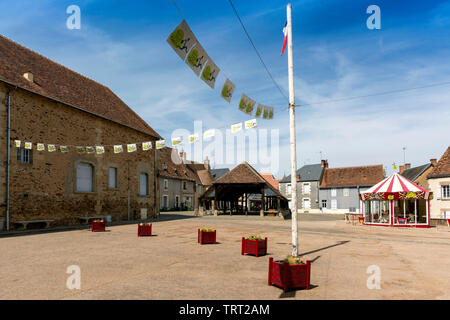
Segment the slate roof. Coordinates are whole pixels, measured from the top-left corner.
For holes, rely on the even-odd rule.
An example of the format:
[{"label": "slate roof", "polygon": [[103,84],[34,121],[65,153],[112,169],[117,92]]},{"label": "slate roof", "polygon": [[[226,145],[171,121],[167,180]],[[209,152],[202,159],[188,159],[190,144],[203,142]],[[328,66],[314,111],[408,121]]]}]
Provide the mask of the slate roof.
[{"label": "slate roof", "polygon": [[182,160],[178,153],[176,149],[166,147],[158,150],[159,160],[158,168],[159,176],[161,177],[193,181],[197,181],[196,174],[188,169],[186,165],[182,163]]},{"label": "slate roof", "polygon": [[210,172],[213,178],[213,179],[217,179],[221,177],[230,171],[228,168],[220,168],[218,169],[210,169]]},{"label": "slate roof", "polygon": [[376,184],[384,179],[384,170],[382,165],[372,165],[368,166],[357,166],[353,167],[331,168],[327,168],[325,169],[320,187],[345,187],[368,186],[372,186]]},{"label": "slate roof", "polygon": [[450,177],[450,146],[449,146],[442,156],[437,164],[427,177],[428,178],[435,178]]},{"label": "slate roof", "polygon": [[[107,87],[57,63],[0,35],[0,81],[5,82],[76,108],[129,127],[157,138],[161,138],[159,134],[155,131],[116,95]],[[22,76],[28,72],[32,73],[34,78],[32,83]]]},{"label": "slate roof", "polygon": [[[305,165],[299,169],[297,171],[297,176],[300,176],[300,180],[297,181],[320,181],[322,176],[323,170],[324,169],[321,164],[312,164],[310,165]],[[281,180],[280,183],[290,183],[291,181],[291,175],[289,175]]]},{"label": "slate roof", "polygon": [[420,177],[432,164],[430,163],[427,164],[419,166],[404,170],[400,175],[411,181],[413,181]]}]

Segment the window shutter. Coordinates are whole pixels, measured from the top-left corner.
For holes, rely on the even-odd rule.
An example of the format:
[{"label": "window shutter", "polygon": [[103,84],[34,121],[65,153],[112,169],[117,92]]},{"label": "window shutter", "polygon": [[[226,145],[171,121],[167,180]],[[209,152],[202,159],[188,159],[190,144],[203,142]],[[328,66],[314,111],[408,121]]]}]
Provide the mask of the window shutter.
[{"label": "window shutter", "polygon": [[117,173],[117,169],[112,167],[113,168],[109,168],[109,188],[117,188],[117,179],[116,175]]},{"label": "window shutter", "polygon": [[148,194],[147,185],[148,187],[147,178],[147,174],[145,173],[141,173],[140,176],[139,183],[140,181],[139,190],[140,195],[146,195]]},{"label": "window shutter", "polygon": [[77,191],[86,192],[92,192],[93,190],[93,168],[91,165],[87,164],[78,164],[77,167]]},{"label": "window shutter", "polygon": [[439,199],[441,198],[441,186],[438,186],[436,192],[436,198]]}]

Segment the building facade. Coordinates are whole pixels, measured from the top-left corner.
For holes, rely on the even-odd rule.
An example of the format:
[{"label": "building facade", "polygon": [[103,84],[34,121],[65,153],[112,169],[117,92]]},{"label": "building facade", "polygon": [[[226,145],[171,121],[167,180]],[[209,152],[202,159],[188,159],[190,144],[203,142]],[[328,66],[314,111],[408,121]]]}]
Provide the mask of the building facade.
[{"label": "building facade", "polygon": [[[328,166],[328,162],[326,160],[322,160],[320,164],[306,165],[297,170],[297,211],[300,213],[320,213],[319,200],[319,187],[322,177],[324,169]],[[282,179],[279,183],[279,191],[289,200],[289,208],[292,208],[292,200],[291,175]]]},{"label": "building facade", "polygon": [[430,202],[430,219],[432,220],[444,222],[445,219],[450,219],[450,147],[448,147],[439,161],[427,177],[429,190],[434,193],[433,199]]},{"label": "building facade", "polygon": [[357,214],[361,213],[361,205],[359,195],[361,191],[364,191],[384,179],[385,173],[382,165],[373,165],[371,166],[343,167],[341,168],[325,168],[319,190],[319,203],[321,212],[325,213],[340,214],[350,213]]},{"label": "building facade", "polygon": [[437,164],[437,159],[430,159],[429,163],[419,166],[415,167],[411,167],[411,163],[407,163],[403,166],[402,164],[399,168],[399,174],[411,181],[417,184],[425,189],[429,190],[427,176],[431,173],[433,169]]},{"label": "building facade", "polygon": [[[0,162],[0,179],[2,186],[0,193],[0,218],[7,230],[25,226],[24,221],[45,221],[55,226],[81,223],[81,217],[94,216],[111,216],[112,220],[120,220],[156,216],[159,211],[158,186],[156,182],[157,162],[154,148],[143,152],[138,143],[138,151],[130,153],[126,152],[126,143],[154,142],[161,137],[108,88],[9,40],[0,36]],[[75,146],[104,146],[104,154],[78,152]],[[123,144],[125,152],[114,154],[112,146]],[[37,143],[44,143],[45,151],[37,151]],[[57,150],[50,153],[47,148],[49,144],[54,144]],[[25,142],[33,142],[31,149],[24,149]],[[67,146],[67,152],[60,152],[60,146]],[[20,147],[15,146],[16,139],[21,141]],[[8,153],[10,162],[8,166]]]}]

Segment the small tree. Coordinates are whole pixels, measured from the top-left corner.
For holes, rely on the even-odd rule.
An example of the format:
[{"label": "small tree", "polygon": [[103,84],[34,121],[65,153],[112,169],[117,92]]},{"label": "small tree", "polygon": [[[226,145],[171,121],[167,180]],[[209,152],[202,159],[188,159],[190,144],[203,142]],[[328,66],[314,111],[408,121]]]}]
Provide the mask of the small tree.
[{"label": "small tree", "polygon": [[198,59],[199,54],[197,50],[195,49],[193,49],[189,54],[187,60],[189,64],[193,67],[197,67],[196,66]]},{"label": "small tree", "polygon": [[182,44],[182,42],[184,38],[184,31],[180,29],[176,29],[178,30],[173,31],[171,35],[170,36],[170,41],[173,46],[177,48],[180,48]]},{"label": "small tree", "polygon": [[263,114],[263,118],[266,119],[267,119],[268,115],[268,114],[267,110],[264,110]]},{"label": "small tree", "polygon": [[273,110],[270,110],[269,115],[269,119],[273,119]]},{"label": "small tree", "polygon": [[253,104],[250,102],[249,102],[246,109],[246,113],[251,114],[251,113],[253,109]]},{"label": "small tree", "polygon": [[258,105],[255,116],[258,117],[261,115],[261,107],[259,106]]}]

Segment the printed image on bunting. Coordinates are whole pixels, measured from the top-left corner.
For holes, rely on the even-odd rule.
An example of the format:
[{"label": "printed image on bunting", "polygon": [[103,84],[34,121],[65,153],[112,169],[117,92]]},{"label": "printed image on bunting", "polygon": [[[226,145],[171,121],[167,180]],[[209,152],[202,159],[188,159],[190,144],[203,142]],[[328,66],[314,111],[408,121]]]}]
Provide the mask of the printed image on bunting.
[{"label": "printed image on bunting", "polygon": [[245,129],[247,129],[256,128],[257,126],[257,120],[255,119],[250,119],[252,120],[245,121]]},{"label": "printed image on bunting", "polygon": [[60,146],[60,151],[63,153],[67,153],[68,151],[68,150],[67,146]]},{"label": "printed image on bunting", "polygon": [[20,148],[21,144],[21,141],[19,140],[15,140],[15,146],[18,148]]},{"label": "printed image on bunting", "polygon": [[185,62],[187,63],[189,67],[193,70],[196,75],[199,76],[200,72],[205,64],[206,62],[209,58],[202,46],[198,43],[192,48],[192,49],[189,53]]},{"label": "printed image on bunting", "polygon": [[52,144],[49,144],[48,147],[48,152],[52,152],[56,151],[56,146]]},{"label": "printed image on bunting", "polygon": [[93,154],[95,151],[94,147],[88,146],[85,148],[87,154]]},{"label": "printed image on bunting", "polygon": [[142,149],[143,151],[147,151],[151,149],[152,147],[152,146],[151,142],[143,142],[142,145]]},{"label": "printed image on bunting", "polygon": [[240,110],[245,113],[251,115],[253,111],[254,105],[257,103],[244,94],[243,93],[240,101],[239,104],[239,110]]},{"label": "printed image on bunting", "polygon": [[223,87],[221,92],[221,96],[228,102],[230,102],[233,94],[234,93],[235,85],[228,79],[227,79]]},{"label": "printed image on bunting", "polygon": [[127,144],[127,151],[130,152],[134,152],[138,149],[137,148],[136,144]]},{"label": "printed image on bunting", "polygon": [[264,106],[263,118],[266,119],[273,119],[273,107],[270,107]]},{"label": "printed image on bunting", "polygon": [[96,146],[96,150],[97,154],[103,154],[104,152],[104,147],[102,146]]},{"label": "printed image on bunting", "polygon": [[215,136],[215,129],[212,129],[205,131],[203,135],[203,139],[207,139],[211,138]]},{"label": "printed image on bunting", "polygon": [[117,153],[115,154],[123,152],[123,146],[121,145],[115,145],[113,146],[114,152],[115,153]]},{"label": "printed image on bunting", "polygon": [[166,145],[166,144],[165,140],[160,140],[156,141],[156,149],[161,149],[165,147]]},{"label": "printed image on bunting", "polygon": [[44,151],[45,149],[45,145],[41,143],[38,143],[37,146],[37,150],[40,151]]},{"label": "printed image on bunting", "polygon": [[180,145],[182,145],[182,137],[175,137],[177,138],[173,138],[172,141],[172,146],[175,146],[173,147]]},{"label": "printed image on bunting", "polygon": [[76,146],[76,151],[79,153],[84,153],[84,147],[80,146]]},{"label": "printed image on bunting", "polygon": [[263,111],[264,107],[262,104],[258,104],[255,115],[255,117],[258,117],[256,118],[260,117]]},{"label": "printed image on bunting", "polygon": [[232,133],[236,133],[242,130],[242,123],[240,123],[242,122],[231,125],[231,131]]},{"label": "printed image on bunting", "polygon": [[212,88],[214,88],[216,79],[217,78],[220,71],[220,70],[214,62],[210,59],[209,59],[205,67],[202,72],[201,77],[202,80]]},{"label": "printed image on bunting", "polygon": [[32,148],[32,142],[25,142],[25,149],[27,149],[31,150]]},{"label": "printed image on bunting", "polygon": [[193,143],[198,141],[199,139],[199,135],[197,134],[193,134],[188,137],[189,143]]},{"label": "printed image on bunting", "polygon": [[183,20],[168,37],[167,41],[169,44],[180,57],[184,61],[188,52],[197,41],[193,33],[187,24],[185,20]]}]

